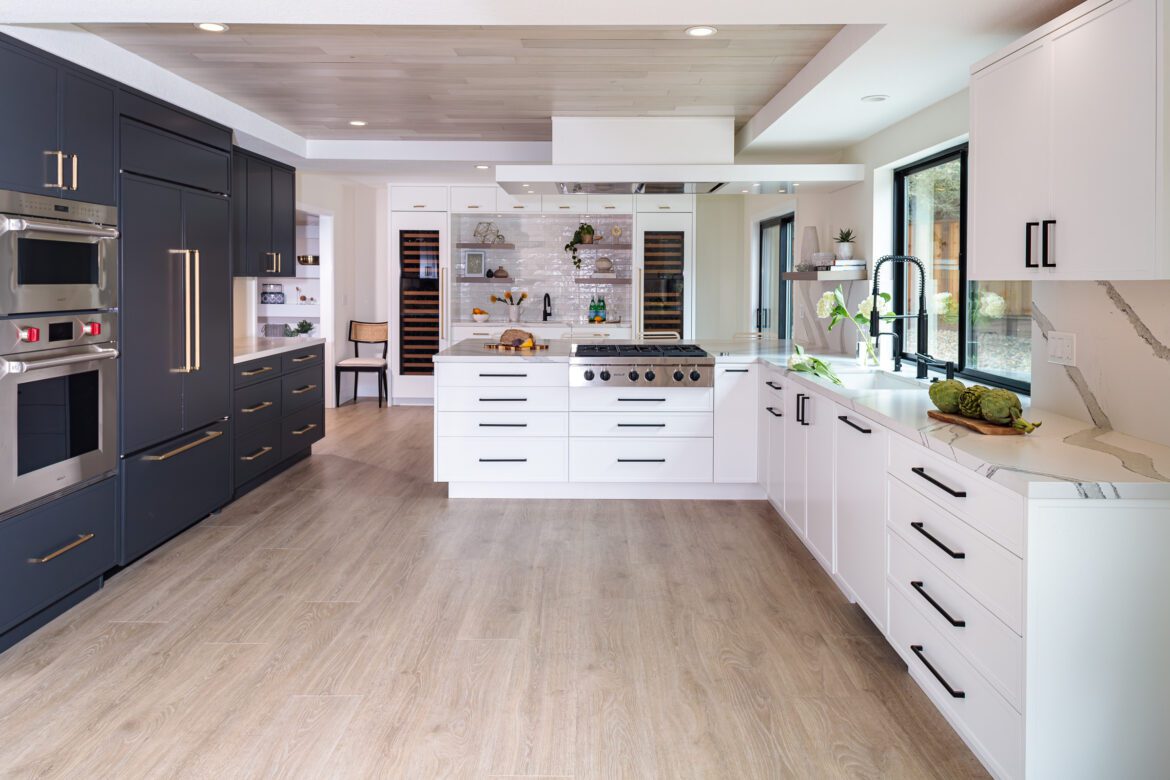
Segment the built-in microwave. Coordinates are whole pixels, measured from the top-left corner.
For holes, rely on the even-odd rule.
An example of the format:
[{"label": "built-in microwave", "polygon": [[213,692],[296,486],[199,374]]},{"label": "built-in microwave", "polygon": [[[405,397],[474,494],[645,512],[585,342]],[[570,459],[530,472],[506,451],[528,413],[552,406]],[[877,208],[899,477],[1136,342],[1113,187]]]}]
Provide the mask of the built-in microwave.
[{"label": "built-in microwave", "polygon": [[0,317],[69,311],[113,309],[117,306],[117,238],[117,208],[9,191],[0,191]]},{"label": "built-in microwave", "polygon": [[0,518],[113,474],[117,466],[117,314],[111,311],[0,320],[0,430],[5,432],[4,446],[0,450]]}]

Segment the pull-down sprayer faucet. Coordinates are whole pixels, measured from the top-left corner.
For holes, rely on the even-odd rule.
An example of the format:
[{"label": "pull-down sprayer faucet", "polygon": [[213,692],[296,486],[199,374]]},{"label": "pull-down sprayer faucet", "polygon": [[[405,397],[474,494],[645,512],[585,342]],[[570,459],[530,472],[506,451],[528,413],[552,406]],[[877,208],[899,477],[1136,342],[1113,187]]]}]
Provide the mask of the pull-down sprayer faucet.
[{"label": "pull-down sprayer faucet", "polygon": [[[939,361],[928,354],[927,315],[925,293],[925,269],[923,263],[915,256],[885,255],[875,262],[873,274],[873,303],[870,316],[870,334],[876,344],[883,334],[880,329],[881,316],[878,311],[879,277],[881,267],[888,262],[898,264],[914,264],[918,270],[918,310],[916,314],[885,315],[885,319],[902,320],[917,319],[917,341],[915,357],[917,368],[916,375],[918,379],[926,379],[929,366],[945,367],[947,379],[954,379],[954,363],[950,361]],[[894,340],[895,364],[895,371],[901,371],[901,340],[897,333],[893,333]]]}]

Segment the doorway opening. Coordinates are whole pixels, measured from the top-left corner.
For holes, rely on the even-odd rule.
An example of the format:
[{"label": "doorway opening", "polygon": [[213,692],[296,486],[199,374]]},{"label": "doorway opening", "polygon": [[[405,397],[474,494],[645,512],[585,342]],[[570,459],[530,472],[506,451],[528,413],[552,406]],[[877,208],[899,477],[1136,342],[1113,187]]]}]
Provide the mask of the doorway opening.
[{"label": "doorway opening", "polygon": [[784,215],[760,221],[759,254],[757,261],[757,298],[754,313],[754,325],[756,330],[771,338],[788,339],[791,329],[791,292],[789,282],[784,279],[783,273],[793,270],[795,213],[789,213]]}]

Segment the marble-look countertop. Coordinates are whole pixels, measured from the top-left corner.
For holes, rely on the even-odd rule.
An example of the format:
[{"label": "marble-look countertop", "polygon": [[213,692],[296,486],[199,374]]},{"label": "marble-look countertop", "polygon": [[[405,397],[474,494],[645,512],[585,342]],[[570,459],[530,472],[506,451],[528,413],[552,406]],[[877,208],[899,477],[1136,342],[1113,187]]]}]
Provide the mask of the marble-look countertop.
[{"label": "marble-look countertop", "polygon": [[[763,363],[784,370],[790,380],[800,382],[841,404],[1017,493],[1036,499],[1141,499],[1170,500],[1170,447],[1093,426],[1089,423],[1031,406],[1024,397],[1025,417],[1044,424],[1029,436],[985,436],[961,427],[932,420],[926,414],[933,407],[923,382],[922,392],[899,390],[848,389],[808,374],[788,371],[787,362],[793,350],[788,341],[695,340],[721,364]],[[568,362],[573,344],[566,340],[551,340],[549,350],[530,354],[487,351],[482,340],[461,342],[435,356],[435,361]],[[818,355],[840,372],[861,370],[853,358],[837,355]]]},{"label": "marble-look countertop", "polygon": [[278,337],[274,338],[252,337],[236,338],[233,343],[233,363],[236,364],[285,352],[325,343],[325,338],[308,338],[296,337],[288,338]]}]

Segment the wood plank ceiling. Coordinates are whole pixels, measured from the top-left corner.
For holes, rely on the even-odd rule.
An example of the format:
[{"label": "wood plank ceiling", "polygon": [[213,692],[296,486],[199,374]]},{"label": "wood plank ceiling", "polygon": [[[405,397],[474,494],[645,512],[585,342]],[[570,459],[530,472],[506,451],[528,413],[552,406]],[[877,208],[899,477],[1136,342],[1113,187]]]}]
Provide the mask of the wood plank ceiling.
[{"label": "wood plank ceiling", "polygon": [[[311,139],[356,139],[541,141],[551,138],[551,116],[735,116],[738,128],[784,86],[841,28],[837,25],[747,26],[723,28],[711,39],[690,38],[677,27],[413,27],[241,25],[219,34],[200,32],[190,25],[86,25],[86,29]],[[368,121],[364,128],[349,127],[349,120]]]}]

